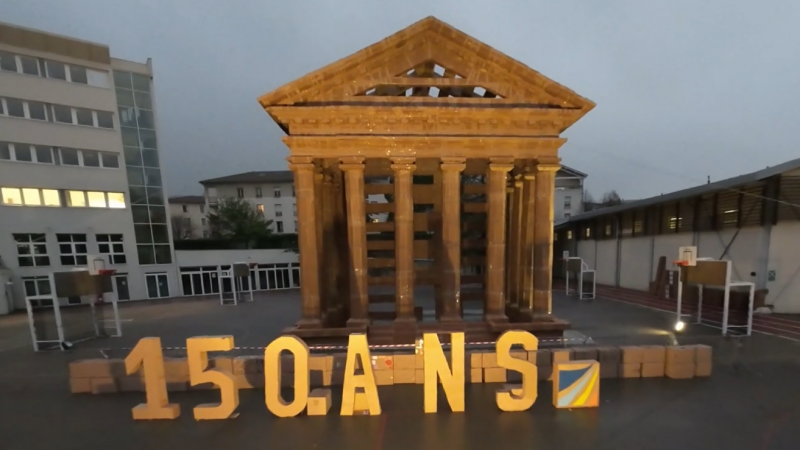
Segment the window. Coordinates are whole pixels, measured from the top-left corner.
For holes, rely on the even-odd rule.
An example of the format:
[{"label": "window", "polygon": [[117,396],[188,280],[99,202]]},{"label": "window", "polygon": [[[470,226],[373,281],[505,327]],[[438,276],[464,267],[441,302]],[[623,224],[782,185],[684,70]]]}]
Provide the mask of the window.
[{"label": "window", "polygon": [[53,78],[62,80],[67,81],[66,72],[66,68],[64,64],[58,62],[52,61],[46,61],[45,64],[48,79],[49,78]]},{"label": "window", "polygon": [[572,230],[567,230],[567,239],[570,240],[572,239]]},{"label": "window", "polygon": [[12,117],[16,117],[25,118],[24,105],[23,100],[9,98],[5,98],[5,114]]},{"label": "window", "polygon": [[56,122],[73,124],[72,109],[66,106],[60,105],[52,105],[53,112],[53,116]]},{"label": "window", "polygon": [[187,213],[188,211],[187,205],[182,205],[182,211],[183,213]]},{"label": "window", "polygon": [[564,208],[566,209],[570,209],[571,207],[571,196],[565,196],[564,201]]},{"label": "window", "polygon": [[96,111],[97,119],[97,126],[99,127],[113,129],[114,127],[113,119],[113,115],[111,112],[101,111]]},{"label": "window", "polygon": [[7,205],[22,206],[20,205],[31,206],[61,206],[60,196],[58,190],[50,189],[26,188],[9,188],[5,187],[1,189],[3,199],[3,204]]},{"label": "window", "polygon": [[611,234],[612,228],[610,224],[604,226],[604,235],[607,236],[611,236]]},{"label": "window", "polygon": [[108,207],[114,209],[125,209],[125,204],[124,193],[107,192],[108,200]]},{"label": "window", "polygon": [[99,152],[91,150],[81,150],[81,153],[83,161],[83,166],[90,167],[100,167],[100,157]]},{"label": "window", "polygon": [[204,230],[203,229],[202,234],[203,238],[207,238],[208,236],[208,231]]},{"label": "window", "polygon": [[13,236],[17,246],[18,262],[21,267],[40,266],[48,266],[51,264],[47,255],[46,238],[45,234],[18,234],[14,233]]},{"label": "window", "polygon": [[275,204],[274,209],[275,207],[275,217],[282,217],[282,213],[281,204]]},{"label": "window", "polygon": [[244,189],[240,187],[241,188],[237,188],[237,197],[240,198],[244,198]]},{"label": "window", "polygon": [[62,265],[74,266],[75,265],[87,265],[87,253],[86,234],[56,234],[57,241],[59,244],[60,260]]},{"label": "window", "polygon": [[23,56],[19,57],[21,63],[22,73],[26,74],[40,76],[39,61],[35,58]]},{"label": "window", "polygon": [[71,191],[67,191],[67,195],[69,204],[69,206],[74,207],[86,207],[86,202],[85,193],[82,191],[73,191],[69,190]]},{"label": "window", "polygon": [[276,224],[276,228],[278,233],[283,233],[284,231],[283,222],[281,221],[277,221]]},{"label": "window", "polygon": [[99,154],[101,155],[101,159],[102,167],[107,168],[119,168],[118,154],[112,153],[107,153],[103,152]]},{"label": "window", "polygon": [[585,230],[585,236],[586,238],[590,238],[591,236],[591,227],[586,227]]},{"label": "window", "polygon": [[280,186],[274,186],[273,188],[273,192],[274,198],[281,198],[281,191]]},{"label": "window", "polygon": [[199,206],[200,210],[200,213],[204,213],[205,211],[205,205],[201,205]]},{"label": "window", "polygon": [[4,51],[0,51],[0,70],[12,72],[17,72],[17,68],[16,59],[15,55]]},{"label": "window", "polygon": [[258,214],[262,215],[263,217],[265,210],[264,205],[262,204],[257,204],[256,207]]},{"label": "window", "polygon": [[31,150],[30,145],[22,144],[14,144],[15,152],[15,157],[16,161],[27,162],[33,162],[33,158]]},{"label": "window", "polygon": [[40,163],[53,164],[53,158],[52,151],[51,147],[41,146],[35,146],[36,162]]},{"label": "window", "polygon": [[261,187],[256,187],[255,190],[255,197],[258,198],[262,198],[262,191]]},{"label": "window", "polygon": [[118,156],[116,153],[104,152],[93,150],[80,150],[69,148],[58,148],[61,165],[92,167],[119,168]]},{"label": "window", "polygon": [[87,194],[89,207],[103,208],[107,207],[106,200],[104,192],[89,191]]},{"label": "window", "polygon": [[97,234],[96,238],[98,245],[98,250],[100,254],[108,255],[109,264],[126,264],[126,256],[124,252],[123,238],[123,234]]},{"label": "window", "polygon": [[47,121],[46,106],[43,102],[28,101],[27,106],[28,104],[29,118],[32,119]]},{"label": "window", "polygon": [[6,142],[0,142],[0,160],[12,160],[12,157],[11,153],[12,149],[10,144]]},{"label": "window", "polygon": [[571,217],[571,213],[565,213],[564,216],[564,218],[569,218]]},{"label": "window", "polygon": [[84,67],[72,65],[69,65],[70,81],[75,83],[88,84],[87,69]]},{"label": "window", "polygon": [[201,224],[202,226],[206,226],[206,218],[201,218]]}]

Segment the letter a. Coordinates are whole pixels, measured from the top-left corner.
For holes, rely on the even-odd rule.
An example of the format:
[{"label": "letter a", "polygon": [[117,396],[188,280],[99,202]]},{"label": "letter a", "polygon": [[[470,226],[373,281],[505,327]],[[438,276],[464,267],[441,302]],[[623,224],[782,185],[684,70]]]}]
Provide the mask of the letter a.
[{"label": "letter a", "polygon": [[[367,338],[365,334],[350,334],[349,339],[342,395],[342,404],[340,415],[345,416],[352,416],[354,412],[356,403],[363,403],[356,400],[356,396],[364,396],[366,400],[366,407],[370,415],[381,415],[381,408],[374,375],[372,368]],[[357,357],[360,357],[363,374],[356,374]],[[361,388],[365,391],[356,393],[356,388]]]}]

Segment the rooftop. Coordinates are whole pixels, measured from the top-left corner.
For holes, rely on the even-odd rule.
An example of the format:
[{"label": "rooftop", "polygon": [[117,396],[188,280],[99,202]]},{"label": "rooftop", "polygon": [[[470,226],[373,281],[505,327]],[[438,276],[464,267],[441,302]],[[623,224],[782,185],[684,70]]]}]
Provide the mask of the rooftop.
[{"label": "rooftop", "polygon": [[201,185],[212,184],[226,184],[249,183],[288,183],[293,182],[293,173],[287,169],[282,171],[254,171],[214,178],[200,181]]},{"label": "rooftop", "polygon": [[171,197],[169,199],[169,204],[205,204],[205,197],[197,195],[191,195],[187,196],[183,196]]}]

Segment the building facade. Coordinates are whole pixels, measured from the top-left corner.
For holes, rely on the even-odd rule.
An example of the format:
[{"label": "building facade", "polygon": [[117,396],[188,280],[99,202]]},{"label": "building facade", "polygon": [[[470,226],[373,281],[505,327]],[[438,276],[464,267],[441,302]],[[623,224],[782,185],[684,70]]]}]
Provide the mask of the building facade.
[{"label": "building facade", "polygon": [[562,165],[560,170],[557,172],[555,182],[554,207],[554,220],[559,220],[583,213],[584,197],[584,181],[587,175],[568,166]]},{"label": "building facade", "polygon": [[646,291],[655,278],[659,259],[665,256],[669,268],[673,268],[671,262],[679,258],[679,246],[697,246],[697,256],[732,261],[731,281],[754,282],[757,290],[768,290],[764,303],[777,313],[800,313],[800,171],[800,158],[779,165],[748,174],[671,193],[588,212],[556,222],[555,273],[563,274],[564,269],[559,260],[564,251],[581,258],[591,269],[595,269],[598,284]]},{"label": "building facade", "polygon": [[[0,265],[11,280],[11,305],[24,309],[26,296],[42,304],[52,301],[54,295],[45,281],[50,273],[86,267],[88,255],[102,255],[108,268],[115,269],[113,296],[121,300],[170,297],[177,294],[178,285],[159,158],[151,63],[143,64],[112,58],[108,46],[0,23],[0,188],[2,195],[0,206]],[[67,304],[81,302],[80,298],[66,300]]]},{"label": "building facade", "polygon": [[205,238],[209,237],[210,233],[208,224],[206,200],[204,196],[182,196],[169,198],[169,213],[173,236],[175,240]]}]

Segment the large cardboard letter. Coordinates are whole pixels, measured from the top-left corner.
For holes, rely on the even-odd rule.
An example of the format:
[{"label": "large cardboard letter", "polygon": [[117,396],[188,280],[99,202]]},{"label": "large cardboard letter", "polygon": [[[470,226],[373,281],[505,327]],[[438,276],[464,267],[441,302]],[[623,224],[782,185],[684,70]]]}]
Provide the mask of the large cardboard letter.
[{"label": "large cardboard letter", "polygon": [[424,333],[423,338],[424,385],[424,413],[437,413],[437,375],[441,383],[452,412],[465,412],[464,392],[465,384],[464,341],[464,332],[457,333],[451,333],[451,351],[452,369],[449,366],[436,333]]},{"label": "large cardboard letter", "polygon": [[[366,334],[350,334],[349,339],[342,395],[342,403],[340,415],[345,416],[352,416],[354,412],[356,403],[356,388],[362,388],[365,392],[359,392],[358,396],[364,396],[366,403],[366,407],[370,415],[381,415],[381,408],[374,375],[372,369],[369,349]],[[363,374],[358,375],[355,373],[357,366],[357,357],[360,357]]]},{"label": "large cardboard letter", "polygon": [[176,404],[169,404],[168,399],[162,350],[160,338],[154,337],[140,339],[138,343],[125,359],[126,374],[133,375],[143,367],[146,392],[146,403],[134,407],[132,411],[134,420],[175,419],[180,415],[180,406]]},{"label": "large cardboard letter", "polygon": [[522,376],[522,385],[505,385],[503,389],[496,391],[496,404],[503,411],[526,411],[534,404],[538,395],[538,371],[536,365],[530,362],[512,357],[510,352],[512,345],[519,344],[527,351],[538,350],[538,339],[529,332],[517,330],[511,330],[503,333],[496,343],[497,363],[499,367],[520,372]]},{"label": "large cardboard letter", "polygon": [[[296,416],[305,410],[308,400],[310,382],[309,375],[309,351],[307,345],[298,337],[285,335],[276,339],[266,348],[264,356],[265,366],[265,397],[266,405],[270,412],[279,417],[292,417]],[[281,354],[284,350],[292,352],[294,361],[294,400],[290,403],[285,402],[281,395]]]},{"label": "large cardboard letter", "polygon": [[225,373],[215,370],[206,370],[208,363],[208,351],[228,351],[234,348],[234,341],[233,336],[206,336],[204,337],[196,337],[187,339],[186,349],[189,368],[190,384],[193,386],[205,383],[213,383],[219,387],[221,398],[220,404],[205,404],[195,407],[193,411],[195,420],[210,420],[231,418],[239,402],[238,391],[232,378]]}]

